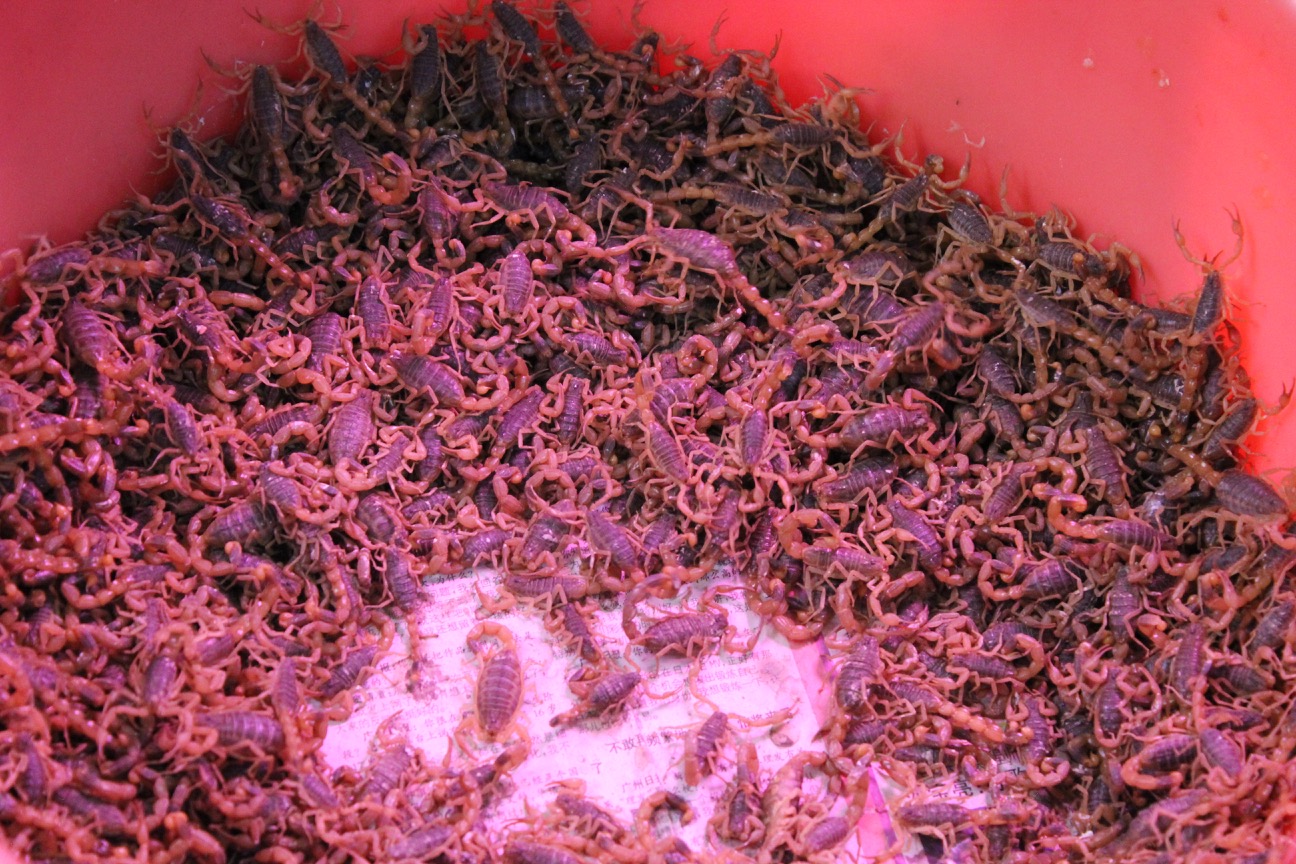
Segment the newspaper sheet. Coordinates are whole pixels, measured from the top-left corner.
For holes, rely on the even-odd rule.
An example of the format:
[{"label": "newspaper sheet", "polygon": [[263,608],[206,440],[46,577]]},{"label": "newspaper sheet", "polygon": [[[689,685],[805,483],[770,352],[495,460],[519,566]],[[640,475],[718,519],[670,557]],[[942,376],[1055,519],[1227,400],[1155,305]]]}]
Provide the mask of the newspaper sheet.
[{"label": "newspaper sheet", "polygon": [[[567,680],[583,662],[545,631],[542,614],[521,607],[489,616],[514,634],[526,681],[519,719],[532,740],[532,753],[510,776],[515,791],[494,804],[488,815],[496,824],[525,815],[525,804],[542,811],[552,799],[552,785],[565,781],[583,781],[586,795],[631,824],[641,801],[658,790],[678,793],[694,807],[695,818],[673,830],[694,849],[707,848],[706,826],[732,772],[732,764],[692,788],[684,780],[683,761],[686,734],[697,728],[713,709],[690,694],[688,679],[692,661],[685,658],[655,658],[636,647],[629,658],[643,669],[647,693],[636,693],[626,711],[603,719],[550,726],[551,719],[575,707]],[[499,590],[500,575],[488,569],[430,581],[417,623],[421,635],[420,658],[436,668],[419,672],[433,677],[430,685],[411,692],[409,643],[400,640],[367,682],[353,716],[330,729],[321,753],[330,767],[363,768],[379,726],[396,714],[411,743],[434,761],[449,755],[456,765],[475,764],[498,753],[504,745],[484,746],[470,759],[456,748],[454,733],[464,723],[466,740],[481,741],[471,733],[473,693],[480,661],[466,644],[467,635],[486,614],[478,600],[477,589],[493,596]],[[695,691],[736,719],[732,725],[739,740],[753,743],[766,777],[799,751],[822,749],[815,737],[826,715],[828,700],[826,651],[821,643],[794,647],[767,628],[750,653],[709,653],[696,675]],[[867,804],[855,836],[840,853],[865,858],[897,848],[887,803],[902,791],[874,771]],[[592,625],[610,661],[627,670],[620,602],[610,602],[592,615]],[[736,591],[714,595],[737,630],[735,642],[745,644],[760,622]],[[671,610],[672,604],[650,601],[639,608],[645,627]],[[775,726],[745,725],[742,718],[758,722],[785,708],[795,708],[789,721]],[[902,847],[907,854],[922,851],[914,841]],[[693,601],[707,586],[705,579],[691,595]]]}]

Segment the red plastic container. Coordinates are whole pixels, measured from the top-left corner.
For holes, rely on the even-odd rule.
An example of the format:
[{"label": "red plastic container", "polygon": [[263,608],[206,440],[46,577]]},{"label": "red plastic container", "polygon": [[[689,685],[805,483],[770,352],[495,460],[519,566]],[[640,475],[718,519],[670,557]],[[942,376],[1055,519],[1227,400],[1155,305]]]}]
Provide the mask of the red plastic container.
[{"label": "red plastic container", "polygon": [[[1173,243],[1172,223],[1178,219],[1191,249],[1207,256],[1233,248],[1228,208],[1238,208],[1246,228],[1245,251],[1225,274],[1248,365],[1261,398],[1273,404],[1296,371],[1296,217],[1296,138],[1288,128],[1296,94],[1296,5],[1280,0],[1235,3],[1174,1],[1010,4],[932,0],[780,2],[776,0],[649,0],[639,19],[671,40],[692,40],[690,53],[709,58],[708,35],[722,14],[718,46],[770,49],[781,33],[775,66],[793,100],[820,92],[825,73],[850,86],[869,88],[859,102],[879,135],[903,129],[907,156],[937,152],[954,168],[972,153],[972,188],[993,199],[1002,170],[1010,168],[1008,201],[1016,209],[1044,210],[1055,203],[1076,216],[1081,233],[1101,232],[1099,244],[1118,239],[1143,259],[1146,294],[1167,299],[1194,290],[1201,277]],[[41,233],[63,242],[91,229],[99,216],[133,193],[156,190],[159,147],[144,112],[161,128],[179,121],[207,133],[229,129],[235,111],[201,52],[219,63],[283,61],[298,42],[261,26],[237,3],[174,4],[160,0],[122,0],[116,3],[12,4],[1,14],[0,248],[27,245]],[[445,7],[438,3],[333,1],[317,16],[341,15],[351,28],[343,46],[353,54],[385,56],[397,51],[402,20],[427,21]],[[1296,423],[1290,411],[1269,421],[1256,460],[1261,469],[1296,463]],[[633,37],[629,2],[600,2],[583,10],[597,39],[624,45]],[[255,8],[274,21],[289,23],[311,12],[308,0],[263,0]],[[207,81],[199,101],[193,99],[200,78]]]}]

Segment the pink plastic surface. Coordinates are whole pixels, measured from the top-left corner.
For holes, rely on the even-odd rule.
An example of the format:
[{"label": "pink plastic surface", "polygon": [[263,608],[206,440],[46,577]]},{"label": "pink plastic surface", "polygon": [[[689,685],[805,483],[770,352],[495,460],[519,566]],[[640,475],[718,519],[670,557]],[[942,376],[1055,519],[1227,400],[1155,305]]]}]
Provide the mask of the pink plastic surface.
[{"label": "pink plastic surface", "polygon": [[[937,152],[955,169],[970,151],[974,161],[971,187],[993,200],[1003,168],[1010,168],[1009,203],[1017,209],[1043,210],[1056,203],[1076,216],[1081,233],[1101,232],[1100,245],[1115,237],[1142,257],[1150,293],[1166,299],[1193,290],[1201,277],[1175,247],[1170,226],[1178,218],[1192,250],[1208,255],[1233,248],[1228,208],[1239,208],[1247,233],[1244,254],[1224,275],[1260,398],[1273,402],[1296,373],[1296,167],[1296,136],[1290,128],[1296,99],[1296,5],[1281,0],[1015,3],[925,0],[802,2],[647,0],[639,20],[671,39],[692,39],[690,53],[709,58],[707,37],[720,14],[728,14],[717,35],[720,48],[769,48],[782,33],[775,67],[794,100],[820,92],[823,72],[850,86],[869,88],[860,103],[880,134],[904,127],[907,156]],[[156,190],[159,146],[144,113],[161,128],[187,117],[199,78],[207,82],[190,128],[227,130],[233,114],[219,88],[227,85],[203,62],[202,50],[219,63],[280,61],[294,52],[297,41],[257,25],[238,2],[175,3],[123,0],[113,3],[9,4],[0,17],[0,247],[25,246],[41,233],[65,242],[92,228],[98,216],[135,192]],[[433,18],[444,4],[342,2],[347,52],[383,56],[398,48],[401,22]],[[1256,462],[1260,468],[1296,464],[1296,421],[1288,411],[1267,422]],[[630,2],[598,3],[583,9],[595,38],[622,45],[631,39]],[[264,0],[256,8],[279,23],[298,20],[311,9],[305,0]],[[332,18],[339,4],[331,1],[317,16]]]}]

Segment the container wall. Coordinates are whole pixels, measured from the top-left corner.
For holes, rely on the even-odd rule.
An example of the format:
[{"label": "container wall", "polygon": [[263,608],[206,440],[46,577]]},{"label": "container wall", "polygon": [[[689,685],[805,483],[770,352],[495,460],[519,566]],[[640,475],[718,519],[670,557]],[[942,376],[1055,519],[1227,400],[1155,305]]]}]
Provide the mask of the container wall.
[{"label": "container wall", "polygon": [[[708,35],[721,15],[717,47],[770,49],[779,35],[775,66],[793,100],[820,93],[829,75],[848,86],[865,88],[858,101],[879,135],[905,130],[903,150],[913,160],[930,151],[944,155],[951,174],[969,153],[974,161],[970,186],[993,200],[1005,167],[1011,207],[1041,211],[1056,203],[1076,216],[1081,234],[1101,232],[1100,246],[1116,237],[1143,259],[1147,292],[1168,299],[1192,290],[1201,277],[1173,243],[1171,225],[1178,219],[1192,251],[1207,257],[1233,248],[1228,209],[1237,208],[1247,233],[1243,256],[1226,271],[1234,318],[1244,335],[1246,359],[1262,398],[1274,403],[1296,370],[1296,302],[1289,282],[1296,270],[1290,202],[1296,201],[1296,139],[1287,128],[1296,90],[1289,59],[1296,55],[1296,6],[1275,0],[1245,4],[1194,2],[1010,4],[927,0],[881,3],[648,0],[639,20],[671,40],[692,39],[688,52],[709,59]],[[77,237],[134,191],[151,192],[161,183],[155,130],[180,121],[199,133],[228,128],[232,114],[223,89],[237,86],[207,65],[204,50],[216,65],[277,61],[295,51],[296,39],[263,27],[236,3],[177,4],[130,0],[112,4],[13,4],[0,17],[0,106],[0,247],[25,246],[42,233],[57,242]],[[350,53],[382,56],[398,45],[402,20],[426,21],[442,4],[341,2]],[[1296,422],[1288,413],[1269,421],[1260,447],[1260,468],[1296,462]],[[630,2],[602,3],[586,10],[595,37],[624,45],[632,36]],[[308,12],[309,2],[254,3],[267,18],[287,25]]]}]

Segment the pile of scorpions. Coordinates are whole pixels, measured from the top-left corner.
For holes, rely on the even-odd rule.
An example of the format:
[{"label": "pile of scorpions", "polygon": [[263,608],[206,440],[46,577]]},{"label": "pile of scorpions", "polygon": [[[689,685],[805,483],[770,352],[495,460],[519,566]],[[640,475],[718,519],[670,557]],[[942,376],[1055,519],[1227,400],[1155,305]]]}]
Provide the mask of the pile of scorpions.
[{"label": "pile of scorpions", "polygon": [[[627,50],[601,49],[561,1],[528,17],[500,0],[407,32],[402,65],[345,57],[333,29],[315,20],[275,27],[300,36],[306,71],[293,77],[265,65],[225,70],[247,103],[246,122],[232,137],[200,142],[178,126],[163,137],[175,184],[108,215],[86,240],[20,255],[0,320],[0,827],[31,861],[252,862],[430,861],[529,864],[835,861],[844,854],[873,767],[907,790],[889,815],[934,861],[1276,861],[1296,816],[1296,596],[1288,502],[1274,484],[1247,470],[1244,440],[1266,413],[1240,366],[1219,259],[1199,259],[1200,288],[1173,309],[1131,300],[1138,259],[1118,245],[1098,251],[1061,215],[992,211],[934,156],[914,165],[896,141],[869,142],[852,90],[838,88],[800,108],[787,103],[765,53],[727,50],[710,65],[643,31]],[[482,593],[490,609],[523,604],[571,649],[573,707],[553,723],[613,722],[636,704],[648,674],[604,646],[590,610],[619,602],[636,653],[703,662],[744,646],[704,577],[730,572],[769,635],[828,646],[831,706],[816,749],[761,767],[738,719],[716,711],[691,734],[681,756],[689,783],[725,778],[704,848],[691,848],[667,827],[691,816],[687,800],[658,792],[628,821],[569,785],[512,823],[489,818],[528,748],[518,735],[526,649],[489,617],[474,632],[476,695],[450,754],[435,762],[396,735],[380,735],[364,768],[330,770],[317,753],[331,723],[351,714],[354,694],[435,592],[433,578],[484,566],[502,573],[503,594]],[[979,794],[978,805],[932,791],[956,781]]]}]

